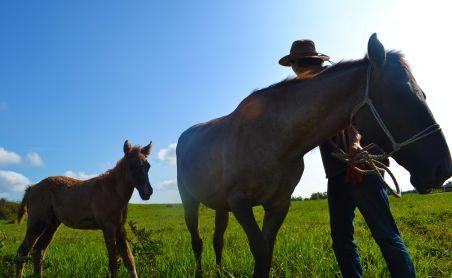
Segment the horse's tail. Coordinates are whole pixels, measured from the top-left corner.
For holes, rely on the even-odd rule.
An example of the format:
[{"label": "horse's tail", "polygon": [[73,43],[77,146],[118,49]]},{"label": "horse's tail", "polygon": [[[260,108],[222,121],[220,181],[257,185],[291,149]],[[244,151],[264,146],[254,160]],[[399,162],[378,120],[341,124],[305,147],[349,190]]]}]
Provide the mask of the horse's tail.
[{"label": "horse's tail", "polygon": [[31,187],[30,186],[26,188],[25,193],[23,197],[23,199],[20,205],[20,207],[18,213],[17,223],[20,224],[27,213],[28,208],[29,196]]}]

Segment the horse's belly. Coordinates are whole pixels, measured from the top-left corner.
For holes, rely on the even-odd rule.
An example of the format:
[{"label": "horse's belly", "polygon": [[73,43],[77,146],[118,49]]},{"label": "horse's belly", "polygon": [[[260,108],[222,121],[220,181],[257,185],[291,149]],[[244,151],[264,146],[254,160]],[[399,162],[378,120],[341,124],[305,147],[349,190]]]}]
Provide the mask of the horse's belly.
[{"label": "horse's belly", "polygon": [[53,203],[53,210],[57,218],[64,224],[69,227],[77,229],[99,229],[99,225],[94,215],[90,200],[88,199],[82,199],[76,194],[69,194],[64,196],[55,196]]},{"label": "horse's belly", "polygon": [[[274,171],[271,176],[267,173],[259,175],[264,178],[255,177],[254,180],[257,182],[251,187],[251,183],[247,189],[248,200],[254,200],[254,205],[274,206],[282,202],[289,200],[301,177],[304,168],[302,162],[300,163],[292,164],[284,167],[284,171]],[[279,169],[281,167],[275,167],[275,169]]]},{"label": "horse's belly", "polygon": [[99,224],[96,221],[94,217],[85,217],[87,218],[76,219],[74,222],[74,219],[60,219],[63,223],[65,225],[71,228],[78,229],[90,229],[94,230],[99,229],[101,228]]},{"label": "horse's belly", "polygon": [[219,209],[223,209],[227,208],[227,201],[225,198],[225,188],[221,180],[215,179],[210,179],[206,178],[201,180],[199,179],[188,179],[184,181],[186,182],[181,182],[180,186],[184,187],[184,191],[186,191],[193,197],[208,207],[216,210]]},{"label": "horse's belly", "polygon": [[61,213],[56,213],[57,218],[65,225],[71,228],[78,229],[99,229],[100,227],[99,223],[96,220],[94,216],[90,215],[76,215],[68,213],[63,213],[59,212]]}]

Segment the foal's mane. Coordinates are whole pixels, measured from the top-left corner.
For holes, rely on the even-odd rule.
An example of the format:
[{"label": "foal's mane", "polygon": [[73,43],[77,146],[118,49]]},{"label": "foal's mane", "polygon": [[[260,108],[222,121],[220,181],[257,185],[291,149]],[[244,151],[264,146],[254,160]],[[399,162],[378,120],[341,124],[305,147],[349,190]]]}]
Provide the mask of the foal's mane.
[{"label": "foal's mane", "polygon": [[[122,167],[122,166],[126,159],[126,155],[119,160],[113,168],[109,169],[103,173],[91,179],[94,180],[98,180],[107,178],[112,176],[112,174],[116,174],[121,176],[125,174],[124,171],[124,167]],[[139,155],[141,151],[141,147],[139,146],[133,146],[131,150],[130,149],[130,154],[135,155]]]},{"label": "foal's mane", "polygon": [[[369,61],[367,57],[357,60],[351,60],[341,61],[333,65],[328,67],[320,73],[308,76],[304,78],[300,78],[294,77],[287,78],[277,83],[271,85],[265,88],[254,91],[252,94],[256,94],[265,93],[274,89],[280,88],[302,83],[316,80],[337,72],[344,71],[355,67],[369,64]],[[409,66],[401,52],[393,50],[389,50],[386,55],[386,61],[390,63],[397,63],[403,67],[406,71],[410,72]]]}]

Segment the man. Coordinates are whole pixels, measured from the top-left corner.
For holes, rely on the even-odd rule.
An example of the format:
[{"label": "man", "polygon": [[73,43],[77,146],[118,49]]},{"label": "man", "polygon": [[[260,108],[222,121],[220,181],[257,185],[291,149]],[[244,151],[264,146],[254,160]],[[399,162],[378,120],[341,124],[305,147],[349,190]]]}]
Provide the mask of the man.
[{"label": "man", "polygon": [[[376,175],[362,176],[351,169],[348,165],[332,156],[333,147],[326,142],[320,146],[322,159],[328,181],[328,201],[330,217],[330,225],[334,251],[343,277],[362,277],[362,269],[359,258],[359,253],[354,238],[354,226],[355,208],[359,209],[365,220],[384,257],[392,277],[416,277],[416,273],[408,252],[403,242],[390,210],[388,196],[384,185]],[[316,51],[314,42],[310,40],[298,40],[293,43],[289,54],[280,59],[279,64],[283,66],[291,67],[299,78],[309,78],[319,73],[327,67],[322,64],[330,58]],[[350,127],[340,133],[332,139],[343,149],[350,152],[361,150],[360,140],[361,136]]]}]

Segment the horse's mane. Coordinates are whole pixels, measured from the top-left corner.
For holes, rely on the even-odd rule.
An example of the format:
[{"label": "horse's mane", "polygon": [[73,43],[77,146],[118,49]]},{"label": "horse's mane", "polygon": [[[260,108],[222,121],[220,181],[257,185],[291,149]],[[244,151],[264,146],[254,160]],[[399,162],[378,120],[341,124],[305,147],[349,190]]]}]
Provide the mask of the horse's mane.
[{"label": "horse's mane", "polygon": [[[367,56],[363,58],[358,60],[351,60],[341,61],[333,65],[328,67],[319,73],[301,78],[295,77],[290,77],[283,80],[277,83],[271,85],[265,88],[254,91],[252,94],[258,94],[267,92],[274,89],[293,85],[315,80],[319,78],[322,78],[336,72],[343,71],[359,66],[370,64]],[[386,58],[387,62],[392,62],[399,63],[403,67],[410,73],[410,68],[403,55],[400,51],[391,50],[387,52]]]}]

